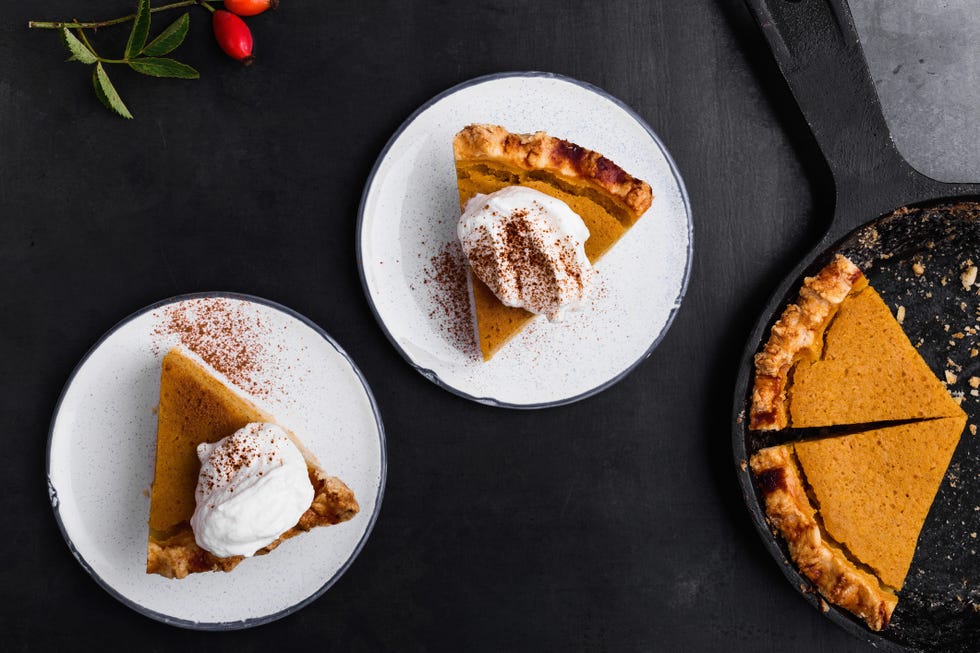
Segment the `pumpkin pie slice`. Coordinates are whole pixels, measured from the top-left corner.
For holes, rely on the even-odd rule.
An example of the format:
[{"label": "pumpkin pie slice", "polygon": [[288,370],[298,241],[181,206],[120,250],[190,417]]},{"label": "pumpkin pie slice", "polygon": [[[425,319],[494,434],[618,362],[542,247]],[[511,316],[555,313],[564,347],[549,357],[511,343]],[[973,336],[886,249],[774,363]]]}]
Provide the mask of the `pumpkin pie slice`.
[{"label": "pumpkin pie slice", "polygon": [[[456,135],[453,143],[461,211],[475,194],[487,194],[514,185],[530,187],[563,201],[581,217],[591,234],[584,247],[588,258],[593,264],[629,230],[650,206],[653,198],[649,184],[631,176],[617,165],[600,154],[542,132],[531,134],[514,134],[499,126],[478,124],[467,126]],[[484,361],[488,360],[536,315],[523,309],[505,306],[484,283],[471,273],[470,277],[478,340]]]},{"label": "pumpkin pie slice", "polygon": [[750,428],[758,430],[780,429],[789,426],[803,428],[960,416],[963,412],[911,343],[885,303],[856,266],[843,256],[839,255],[814,277],[805,280],[796,303],[789,305],[772,328],[770,338],[755,360],[756,373],[750,412]]},{"label": "pumpkin pie slice", "polygon": [[793,381],[789,390],[790,418],[792,427],[809,427],[960,416],[965,414],[916,350],[878,293],[869,286],[845,299],[826,332],[820,360],[799,362],[793,374]]},{"label": "pumpkin pie slice", "polygon": [[[210,571],[230,571],[243,560],[243,556],[220,558],[197,546],[189,521],[196,507],[195,494],[200,467],[196,451],[200,442],[214,443],[252,422],[275,422],[274,417],[241,396],[217,377],[214,372],[176,347],[165,355],[162,364],[155,471],[150,503],[147,572],[171,578],[183,578],[189,574]],[[282,541],[319,526],[331,525],[351,519],[360,510],[354,494],[340,479],[327,475],[313,455],[294,434],[286,430],[303,455],[314,490],[314,501],[296,525],[257,553],[264,554],[277,547]]]},{"label": "pumpkin pie slice", "polygon": [[824,439],[793,443],[762,449],[749,460],[764,495],[768,520],[786,542],[792,560],[825,598],[859,616],[874,631],[887,626],[914,555],[916,543],[966,423],[966,415],[910,423]]}]

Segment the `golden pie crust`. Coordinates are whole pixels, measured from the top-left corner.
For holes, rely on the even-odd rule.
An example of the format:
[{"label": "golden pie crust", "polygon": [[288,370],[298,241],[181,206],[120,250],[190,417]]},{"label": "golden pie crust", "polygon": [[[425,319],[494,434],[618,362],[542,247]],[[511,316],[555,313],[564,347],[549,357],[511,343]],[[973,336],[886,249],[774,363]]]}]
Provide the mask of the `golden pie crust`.
[{"label": "golden pie crust", "polygon": [[[272,416],[232,390],[203,365],[175,347],[165,355],[162,364],[155,473],[151,494],[146,572],[172,578],[185,578],[188,574],[210,571],[230,571],[243,560],[243,556],[220,558],[197,546],[189,521],[196,505],[194,493],[200,468],[195,448],[202,442],[216,442],[252,422],[276,422]],[[313,455],[294,434],[286,429],[287,433],[303,454],[314,491],[313,502],[297,524],[256,554],[268,553],[285,540],[318,526],[336,524],[350,519],[360,510],[354,494],[341,480],[326,473]]]},{"label": "golden pie crust", "polygon": [[[475,194],[488,194],[508,186],[518,185],[530,187],[563,201],[582,218],[590,233],[585,245],[586,255],[593,264],[650,208],[653,197],[649,184],[632,176],[601,154],[544,133],[515,134],[498,125],[474,124],[464,128],[455,137],[453,143],[461,211]],[[484,360],[488,360],[535,316],[524,309],[505,306],[484,283],[471,273],[472,291],[479,342]]]}]

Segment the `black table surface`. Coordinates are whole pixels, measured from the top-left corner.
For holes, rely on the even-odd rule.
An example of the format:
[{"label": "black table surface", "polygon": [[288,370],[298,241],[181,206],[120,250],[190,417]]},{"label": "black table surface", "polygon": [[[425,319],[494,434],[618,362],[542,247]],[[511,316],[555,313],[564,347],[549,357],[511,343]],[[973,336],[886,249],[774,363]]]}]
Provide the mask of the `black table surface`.
[{"label": "black table surface", "polygon": [[[279,645],[351,650],[522,650],[861,651],[869,648],[811,608],[787,582],[752,526],[735,479],[729,419],[736,365],[749,331],[777,282],[818,238],[832,211],[833,189],[822,160],[756,27],[739,0],[484,1],[423,0],[283,1],[279,10],[251,20],[258,60],[246,69],[219,53],[203,9],[191,7],[191,34],[175,55],[202,71],[200,81],[156,80],[112,67],[109,72],[136,119],[119,120],[97,104],[86,67],[68,62],[56,32],[26,29],[28,19],[107,18],[131,11],[130,0],[50,0],[0,4],[0,340],[3,351],[0,574],[0,626],[6,650],[95,649],[116,642],[153,650],[264,650]],[[275,300],[313,319],[345,346],[372,385],[386,426],[389,468],[380,519],[359,558],[331,590],[303,610],[246,632],[204,633],[175,629],[139,615],[104,592],[74,560],[53,519],[45,482],[45,449],[51,412],[70,371],[101,334],[132,311],[170,295],[207,290],[239,291]],[[357,206],[371,166],[397,126],[431,96],[477,75],[514,70],[554,71],[599,86],[633,107],[663,139],[682,173],[694,207],[695,243],[690,289],[669,333],[649,359],[613,388],[571,406],[537,411],[496,410],[458,398],[424,379],[396,353],[373,318],[359,283],[353,244]],[[127,31],[100,31],[98,42],[121,49]]]}]

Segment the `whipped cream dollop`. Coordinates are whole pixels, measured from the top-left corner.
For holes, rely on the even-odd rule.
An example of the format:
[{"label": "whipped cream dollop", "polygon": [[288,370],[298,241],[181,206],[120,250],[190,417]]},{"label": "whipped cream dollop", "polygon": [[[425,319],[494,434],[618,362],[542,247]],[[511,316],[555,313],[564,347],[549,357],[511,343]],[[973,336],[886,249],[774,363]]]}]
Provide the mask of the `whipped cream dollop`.
[{"label": "whipped cream dollop", "polygon": [[592,289],[595,273],[585,253],[584,244],[590,234],[582,219],[564,202],[534,189],[520,186],[509,186],[488,195],[477,194],[467,204],[457,226],[458,237],[476,276],[488,286],[504,305],[523,308],[533,313],[546,315],[549,320],[560,320],[567,311],[582,306]]},{"label": "whipped cream dollop", "polygon": [[250,556],[274,541],[283,533],[295,525],[313,502],[314,491],[302,453],[282,428],[272,423],[251,423],[215,444],[201,443],[197,450],[201,468],[195,493],[196,507],[191,523],[197,545],[219,557]]}]

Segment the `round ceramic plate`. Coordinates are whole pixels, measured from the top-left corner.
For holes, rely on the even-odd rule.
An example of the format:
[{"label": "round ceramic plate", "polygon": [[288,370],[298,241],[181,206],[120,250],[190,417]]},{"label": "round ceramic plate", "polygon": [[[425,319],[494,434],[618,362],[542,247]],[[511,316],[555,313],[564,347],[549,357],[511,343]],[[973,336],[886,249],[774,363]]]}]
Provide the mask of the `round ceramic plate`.
[{"label": "round ceramic plate", "polygon": [[[519,408],[554,406],[585,398],[614,384],[649,355],[668,329],[686,289],[692,254],[692,222],[688,198],[678,171],[660,140],[635,112],[599,89],[571,79],[547,73],[512,73],[479,78],[448,90],[423,106],[400,127],[379,157],[363,194],[358,223],[357,251],[362,279],[372,309],[395,348],[422,374],[448,390],[482,403]],[[447,277],[457,276],[459,261],[455,232],[459,209],[452,144],[455,133],[470,123],[494,123],[518,133],[544,131],[603,154],[629,172],[651,184],[655,198],[651,208],[597,264],[601,281],[591,304],[557,324],[538,317],[486,363],[481,360],[472,341],[472,325],[461,319],[458,299],[447,285]]]},{"label": "round ceramic plate", "polygon": [[[277,619],[302,607],[326,591],[347,569],[365,542],[376,519],[385,480],[385,445],[380,415],[365,380],[345,352],[319,327],[291,310],[262,299],[234,294],[211,293],[168,299],[129,316],[102,337],[74,370],[56,408],[49,436],[47,468],[50,497],[58,523],[77,561],[111,594],[135,610],[158,620],[183,627],[212,630],[245,628]],[[263,367],[250,370],[252,387],[262,391],[249,397],[299,436],[330,474],[340,477],[354,491],[361,511],[348,522],[314,530],[289,540],[267,555],[244,560],[232,573],[203,573],[176,580],[145,573],[150,488],[154,472],[156,418],[162,357],[180,338],[165,329],[166,316],[218,300],[237,322],[259,325],[250,346],[258,346],[268,356]]]}]

